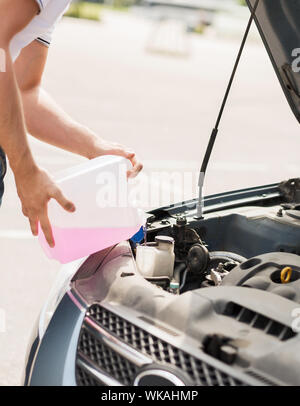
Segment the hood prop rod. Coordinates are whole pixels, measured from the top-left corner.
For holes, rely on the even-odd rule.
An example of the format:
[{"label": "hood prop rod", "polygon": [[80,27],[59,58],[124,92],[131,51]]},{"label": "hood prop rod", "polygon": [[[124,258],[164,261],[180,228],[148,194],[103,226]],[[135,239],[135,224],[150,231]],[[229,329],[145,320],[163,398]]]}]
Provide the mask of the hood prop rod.
[{"label": "hood prop rod", "polygon": [[228,98],[239,64],[248,36],[252,23],[254,19],[257,8],[260,0],[256,0],[256,2],[252,10],[250,18],[240,47],[230,79],[224,96],[220,111],[219,112],[215,126],[212,131],[209,141],[200,170],[200,174],[198,183],[199,191],[199,195],[197,205],[197,211],[195,219],[203,219],[203,211],[204,207],[203,194],[203,190],[205,175],[218,132],[220,123]]}]

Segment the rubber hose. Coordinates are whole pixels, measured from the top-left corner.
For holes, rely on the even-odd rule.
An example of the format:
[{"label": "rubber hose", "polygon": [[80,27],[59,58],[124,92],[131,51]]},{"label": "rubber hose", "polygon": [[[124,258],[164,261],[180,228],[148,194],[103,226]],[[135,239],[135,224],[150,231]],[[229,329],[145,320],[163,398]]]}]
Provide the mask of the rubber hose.
[{"label": "rubber hose", "polygon": [[234,253],[225,251],[212,251],[214,252],[210,252],[210,258],[211,260],[215,260],[220,259],[220,261],[224,261],[224,259],[232,260],[237,262],[240,263],[247,261],[247,258],[244,257]]},{"label": "rubber hose", "polygon": [[185,270],[186,268],[186,264],[184,263],[179,263],[175,268],[174,270],[173,277],[178,284],[180,283],[180,278],[181,272]]}]

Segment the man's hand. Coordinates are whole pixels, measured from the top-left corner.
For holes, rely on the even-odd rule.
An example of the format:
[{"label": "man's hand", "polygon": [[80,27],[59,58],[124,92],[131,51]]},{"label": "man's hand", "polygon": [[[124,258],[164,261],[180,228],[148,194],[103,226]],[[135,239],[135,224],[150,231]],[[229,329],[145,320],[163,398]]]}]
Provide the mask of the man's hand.
[{"label": "man's hand", "polygon": [[137,176],[139,172],[143,169],[143,165],[138,160],[136,156],[134,151],[120,144],[112,142],[105,141],[100,139],[96,139],[95,146],[92,150],[91,154],[89,155],[89,159],[95,158],[99,156],[108,155],[114,155],[121,156],[129,160],[132,164],[132,168],[127,173],[127,178],[133,178]]},{"label": "man's hand", "polygon": [[75,208],[74,204],[65,198],[61,191],[45,171],[40,169],[35,165],[29,167],[25,165],[25,166],[19,169],[14,172],[18,195],[21,201],[23,214],[28,217],[32,233],[35,237],[38,233],[38,221],[40,224],[46,239],[50,247],[54,247],[55,243],[53,237],[50,222],[48,217],[47,206],[50,199],[53,198],[67,211],[74,212]]}]

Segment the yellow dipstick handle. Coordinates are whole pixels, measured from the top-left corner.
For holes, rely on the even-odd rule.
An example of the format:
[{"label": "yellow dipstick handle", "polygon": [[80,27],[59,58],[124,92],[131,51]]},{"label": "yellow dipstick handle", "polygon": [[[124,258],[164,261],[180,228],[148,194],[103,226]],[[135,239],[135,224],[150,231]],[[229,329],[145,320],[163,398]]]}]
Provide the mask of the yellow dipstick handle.
[{"label": "yellow dipstick handle", "polygon": [[288,267],[284,267],[286,268],[282,269],[280,276],[282,285],[283,284],[286,284],[290,282],[292,274],[292,268]]}]

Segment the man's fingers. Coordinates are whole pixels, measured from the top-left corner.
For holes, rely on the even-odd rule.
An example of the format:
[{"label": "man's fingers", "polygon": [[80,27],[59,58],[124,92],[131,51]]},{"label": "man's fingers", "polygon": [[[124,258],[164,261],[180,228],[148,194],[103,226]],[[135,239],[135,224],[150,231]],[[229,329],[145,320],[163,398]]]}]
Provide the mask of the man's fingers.
[{"label": "man's fingers", "polygon": [[127,171],[127,177],[129,178],[133,178],[137,176],[141,171],[143,169],[143,165],[141,164],[139,164],[132,169]]},{"label": "man's fingers", "polygon": [[121,156],[131,161],[132,167],[132,169],[128,170],[127,173],[127,177],[129,178],[133,178],[137,176],[139,172],[143,169],[143,165],[139,162],[138,162],[134,151],[121,145],[122,144],[115,144],[115,146],[111,151],[112,154]]},{"label": "man's fingers", "polygon": [[137,176],[139,172],[143,169],[143,165],[139,162],[138,162],[136,156],[132,157],[131,161],[133,168],[127,171],[127,177],[129,178],[133,178]]},{"label": "man's fingers", "polygon": [[29,221],[31,229],[33,235],[36,236],[38,235],[38,222],[37,218],[35,218],[31,217],[30,219],[29,217]]},{"label": "man's fingers", "polygon": [[135,156],[135,152],[131,150],[125,150],[124,153],[125,158],[130,159],[128,160],[132,160]]},{"label": "man's fingers", "polygon": [[65,197],[62,192],[58,189],[57,189],[55,193],[54,192],[53,197],[66,211],[73,212],[76,210],[75,206],[72,202],[65,198]]},{"label": "man's fingers", "polygon": [[54,245],[54,240],[51,226],[47,213],[43,213],[39,218],[40,224],[45,237],[50,247],[53,248],[55,244]]}]

